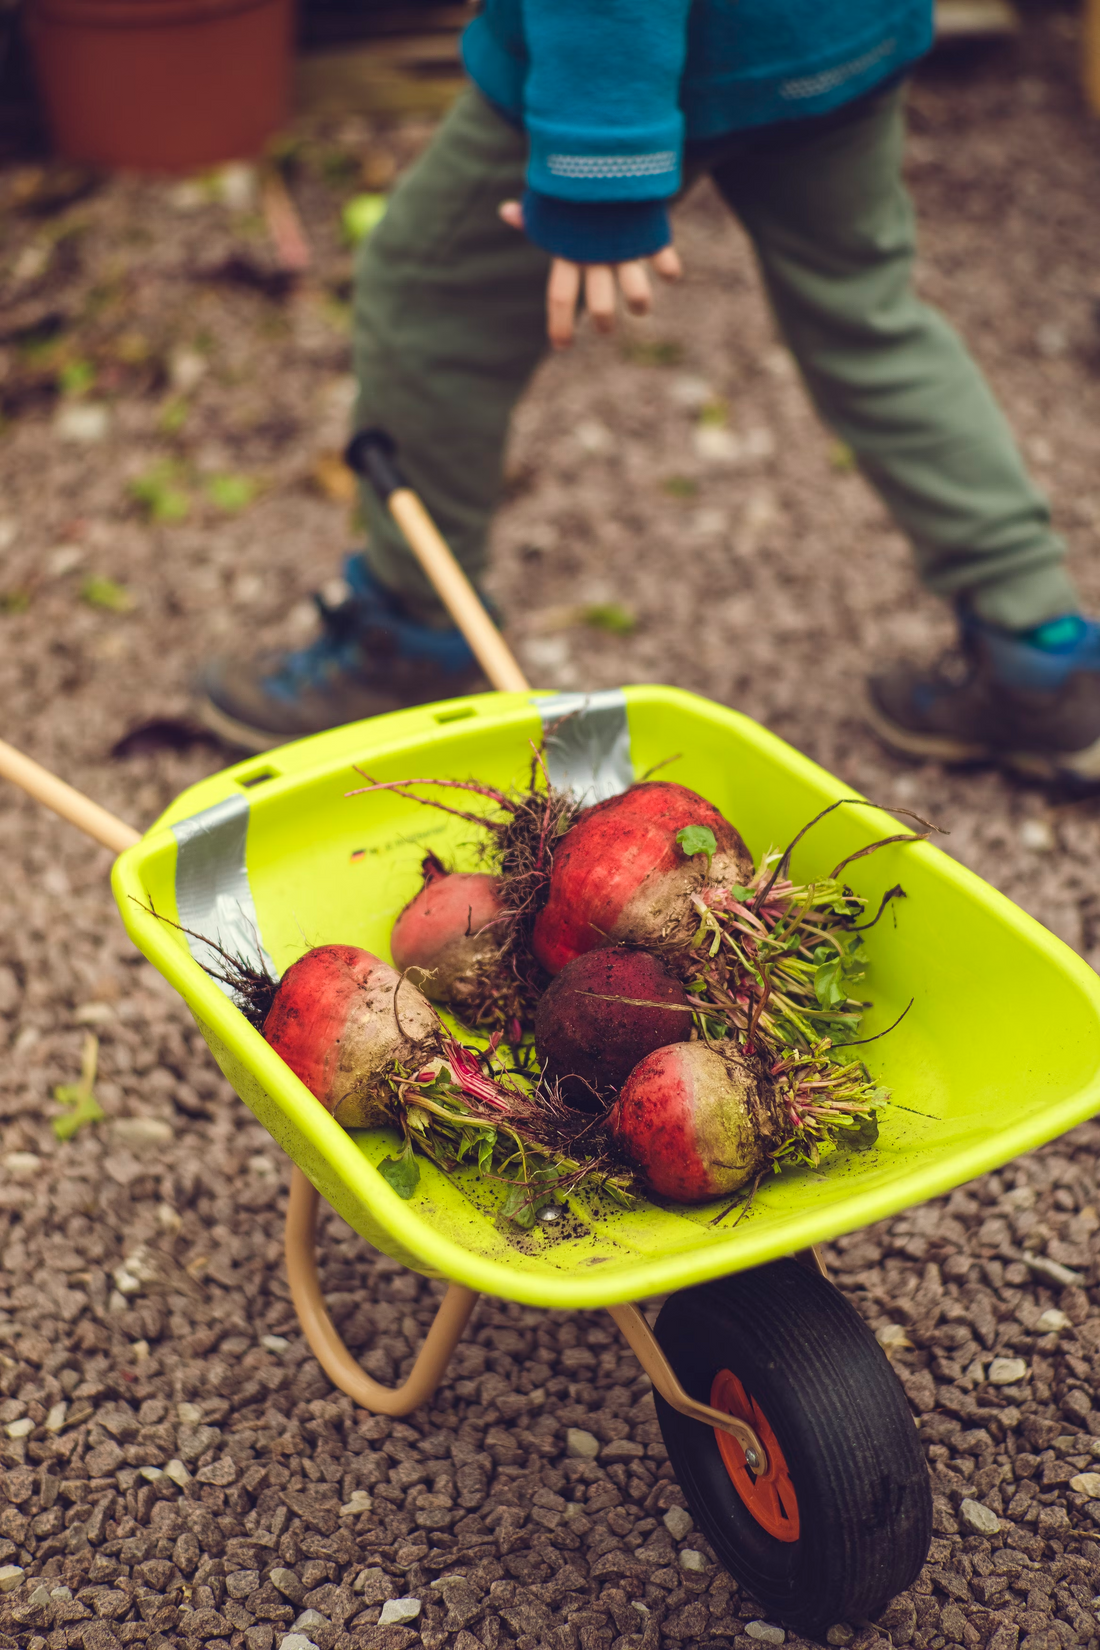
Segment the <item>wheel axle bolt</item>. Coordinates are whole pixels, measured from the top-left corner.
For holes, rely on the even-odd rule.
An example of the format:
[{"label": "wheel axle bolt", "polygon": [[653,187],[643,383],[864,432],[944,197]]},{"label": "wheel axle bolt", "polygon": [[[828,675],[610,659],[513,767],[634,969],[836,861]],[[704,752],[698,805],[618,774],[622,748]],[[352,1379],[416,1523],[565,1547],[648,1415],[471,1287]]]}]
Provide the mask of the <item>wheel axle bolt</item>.
[{"label": "wheel axle bolt", "polygon": [[748,1467],[754,1472],[758,1470],[760,1463],[759,1457],[755,1449],[750,1447],[745,1452],[745,1460]]}]

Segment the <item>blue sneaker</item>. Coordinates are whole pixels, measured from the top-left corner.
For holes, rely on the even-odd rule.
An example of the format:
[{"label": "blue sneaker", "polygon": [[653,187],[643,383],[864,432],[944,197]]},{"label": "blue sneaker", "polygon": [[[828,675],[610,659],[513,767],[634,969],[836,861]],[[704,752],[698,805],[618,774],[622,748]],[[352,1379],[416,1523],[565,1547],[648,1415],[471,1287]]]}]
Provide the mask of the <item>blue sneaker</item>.
[{"label": "blue sneaker", "polygon": [[1022,633],[989,626],[965,611],[960,613],[960,649],[932,670],[905,661],[869,681],[868,720],[886,744],[906,754],[950,763],[993,762],[1032,778],[1094,784],[1100,780],[1100,624],[1079,614],[1063,615]]},{"label": "blue sneaker", "polygon": [[335,604],[315,594],[322,630],[313,643],[298,651],[269,652],[250,659],[229,655],[211,660],[201,675],[201,714],[205,723],[229,743],[257,752],[327,729],[405,707],[487,690],[488,686],[465,639],[455,627],[441,630],[414,622],[403,611],[399,600],[376,581],[360,553],[345,557],[344,576],[347,593]]}]

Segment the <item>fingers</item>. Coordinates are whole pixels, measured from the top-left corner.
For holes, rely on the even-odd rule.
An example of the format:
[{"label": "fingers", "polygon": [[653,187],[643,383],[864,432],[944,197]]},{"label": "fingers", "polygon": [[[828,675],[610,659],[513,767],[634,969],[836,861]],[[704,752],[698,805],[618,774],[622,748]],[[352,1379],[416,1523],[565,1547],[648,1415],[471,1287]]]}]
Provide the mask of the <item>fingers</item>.
[{"label": "fingers", "polygon": [[585,299],[586,307],[597,330],[605,333],[611,331],[614,325],[616,304],[614,273],[609,265],[591,265],[585,269]]},{"label": "fingers", "polygon": [[674,281],[681,278],[683,271],[681,260],[674,246],[670,244],[658,252],[652,257],[651,261],[656,272],[665,280]]},{"label": "fingers", "polygon": [[521,231],[525,228],[522,206],[520,202],[512,200],[501,203],[498,209],[498,214],[503,221],[514,229]]},{"label": "fingers", "polygon": [[556,257],[552,263],[547,286],[547,332],[551,344],[558,349],[567,347],[573,341],[576,307],[580,289],[581,274],[580,265]]},{"label": "fingers", "polygon": [[619,284],[625,304],[630,313],[636,315],[643,315],[649,312],[652,302],[652,294],[648,275],[643,264],[639,261],[630,261],[618,266]]}]

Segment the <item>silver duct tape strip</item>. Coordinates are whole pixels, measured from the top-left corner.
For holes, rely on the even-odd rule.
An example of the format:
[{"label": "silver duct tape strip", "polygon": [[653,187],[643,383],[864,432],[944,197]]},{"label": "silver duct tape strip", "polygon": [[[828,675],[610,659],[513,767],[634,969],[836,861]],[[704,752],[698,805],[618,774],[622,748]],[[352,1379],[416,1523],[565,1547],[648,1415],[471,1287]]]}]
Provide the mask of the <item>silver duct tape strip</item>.
[{"label": "silver duct tape strip", "polygon": [[558,789],[571,790],[579,802],[589,805],[625,791],[635,780],[630,744],[625,695],[620,688],[586,693],[561,693],[535,700],[546,734],[544,757],[551,781]]},{"label": "silver duct tape strip", "polygon": [[[246,863],[246,847],[250,813],[249,800],[243,796],[234,796],[172,826],[178,847],[175,886],[179,922],[190,931],[186,938],[192,957],[203,967],[224,972],[225,960],[206,941],[212,941],[228,953],[254,969],[275,975],[274,963],[263,948]],[[231,988],[219,980],[220,988],[231,997]]]}]

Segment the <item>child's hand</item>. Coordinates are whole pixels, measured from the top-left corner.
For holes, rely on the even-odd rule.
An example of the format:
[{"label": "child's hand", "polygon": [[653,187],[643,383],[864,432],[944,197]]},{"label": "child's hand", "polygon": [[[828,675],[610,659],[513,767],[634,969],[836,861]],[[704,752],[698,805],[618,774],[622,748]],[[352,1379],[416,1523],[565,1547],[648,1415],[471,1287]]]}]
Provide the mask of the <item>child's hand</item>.
[{"label": "child's hand", "polygon": [[[609,332],[614,328],[616,311],[616,282],[628,312],[637,315],[647,314],[652,306],[652,288],[644,260],[638,260],[612,265],[583,265],[561,258],[553,258],[547,285],[547,333],[552,346],[557,349],[567,348],[574,339],[576,309],[583,281],[585,307],[598,331]],[[675,248],[670,244],[659,251],[649,260],[657,274],[669,281],[680,279],[682,266]],[[502,203],[499,209],[500,217],[513,228],[522,231],[524,227],[522,208],[518,200]]]}]

